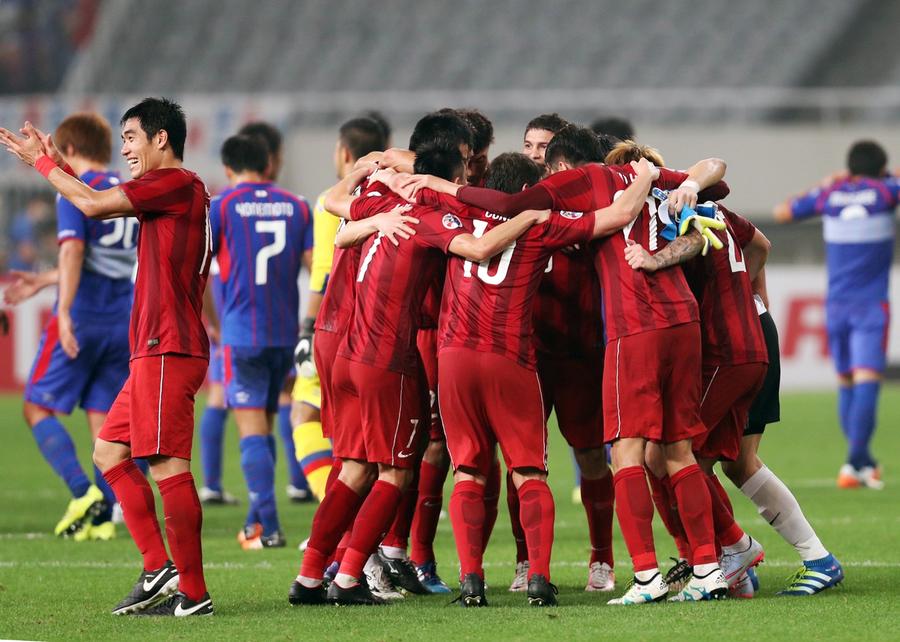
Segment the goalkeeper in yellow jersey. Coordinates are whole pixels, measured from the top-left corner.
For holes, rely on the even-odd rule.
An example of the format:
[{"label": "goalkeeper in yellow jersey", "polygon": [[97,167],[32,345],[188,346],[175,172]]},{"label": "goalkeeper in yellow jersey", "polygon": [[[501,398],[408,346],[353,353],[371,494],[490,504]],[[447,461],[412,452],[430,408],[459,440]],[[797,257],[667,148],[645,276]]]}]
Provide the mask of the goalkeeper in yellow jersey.
[{"label": "goalkeeper in yellow jersey", "polygon": [[[296,457],[302,468],[311,490],[320,502],[324,495],[332,465],[331,441],[323,435],[322,400],[322,388],[313,357],[316,318],[329,282],[334,251],[334,241],[341,220],[324,209],[324,191],[316,201],[313,214],[314,242],[308,310],[301,326],[300,337],[295,351],[298,373],[292,395],[293,401],[291,414]],[[334,154],[334,164],[338,178],[343,179],[352,169],[357,160],[371,152],[384,150],[386,145],[386,133],[383,125],[368,116],[349,120],[341,126]],[[325,418],[326,427],[330,421]]]}]

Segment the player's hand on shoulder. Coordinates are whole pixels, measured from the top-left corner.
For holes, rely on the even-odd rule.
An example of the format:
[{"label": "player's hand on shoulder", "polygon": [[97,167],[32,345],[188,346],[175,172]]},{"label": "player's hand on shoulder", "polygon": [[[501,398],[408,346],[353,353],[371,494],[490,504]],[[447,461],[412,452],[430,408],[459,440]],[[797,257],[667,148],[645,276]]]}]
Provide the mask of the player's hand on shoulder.
[{"label": "player's hand on shoulder", "polygon": [[646,174],[649,174],[651,182],[657,180],[660,174],[659,168],[645,158],[642,158],[638,161],[631,161],[631,165],[637,175],[642,176]]},{"label": "player's hand on shoulder", "polygon": [[353,169],[356,170],[365,167],[372,168],[373,170],[380,165],[384,152],[378,151],[373,151],[358,159],[354,165]]},{"label": "player's hand on shoulder", "polygon": [[412,203],[416,203],[417,196],[420,191],[425,188],[433,188],[431,179],[434,177],[426,175],[398,173],[395,184],[396,188],[392,187],[393,190],[404,199]]},{"label": "player's hand on shoulder", "polygon": [[388,211],[377,214],[372,217],[372,222],[378,232],[389,239],[395,245],[399,245],[398,237],[402,239],[408,239],[415,234],[415,230],[411,226],[419,223],[419,219],[404,214],[412,208],[410,204],[396,206]]},{"label": "player's hand on shoulder", "polygon": [[635,270],[642,270],[650,272],[655,272],[658,266],[655,258],[651,255],[639,244],[631,243],[625,248],[624,252],[625,258],[629,265]]},{"label": "player's hand on shoulder", "polygon": [[548,210],[528,210],[518,215],[520,216],[524,215],[530,217],[534,225],[544,224],[550,220],[551,210],[547,209]]}]

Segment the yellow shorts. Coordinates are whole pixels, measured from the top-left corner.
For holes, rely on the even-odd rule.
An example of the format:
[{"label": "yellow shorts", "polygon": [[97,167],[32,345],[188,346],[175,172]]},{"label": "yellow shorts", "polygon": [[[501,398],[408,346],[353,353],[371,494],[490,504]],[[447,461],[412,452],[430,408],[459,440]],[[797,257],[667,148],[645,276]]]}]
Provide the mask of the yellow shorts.
[{"label": "yellow shorts", "polygon": [[317,374],[309,377],[298,374],[292,392],[292,399],[296,402],[307,404],[318,410],[321,408],[321,391],[319,378]]}]

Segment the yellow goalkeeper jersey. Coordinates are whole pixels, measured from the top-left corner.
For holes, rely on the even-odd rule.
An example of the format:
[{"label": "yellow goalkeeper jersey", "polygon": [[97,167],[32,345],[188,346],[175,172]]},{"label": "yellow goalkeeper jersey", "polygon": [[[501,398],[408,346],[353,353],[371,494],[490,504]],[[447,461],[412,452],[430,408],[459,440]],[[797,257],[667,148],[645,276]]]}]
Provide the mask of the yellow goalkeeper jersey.
[{"label": "yellow goalkeeper jersey", "polygon": [[335,238],[340,224],[341,219],[326,210],[324,204],[326,190],[319,195],[314,206],[313,221],[314,244],[312,258],[312,266],[310,278],[310,291],[324,293],[331,267],[333,258]]}]

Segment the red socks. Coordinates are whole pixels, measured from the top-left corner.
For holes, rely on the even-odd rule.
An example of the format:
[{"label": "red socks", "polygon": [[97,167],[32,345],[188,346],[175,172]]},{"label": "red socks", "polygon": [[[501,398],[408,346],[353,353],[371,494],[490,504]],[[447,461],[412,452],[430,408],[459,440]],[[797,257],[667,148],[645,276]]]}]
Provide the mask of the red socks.
[{"label": "red socks", "polygon": [[710,563],[717,563],[710,496],[706,481],[706,475],[695,463],[680,470],[670,477],[677,501],[678,511],[692,551],[691,563],[695,566]]},{"label": "red socks", "polygon": [[418,498],[411,529],[411,548],[410,557],[418,566],[435,560],[433,546],[443,501],[443,487],[449,467],[439,467],[423,460],[421,464],[418,488]]},{"label": "red socks", "polygon": [[648,468],[647,477],[650,482],[651,492],[653,501],[664,525],[675,541],[678,552],[680,558],[691,561],[691,550],[679,516],[674,508],[675,502],[674,492],[671,487],[671,483],[668,474],[659,480]]},{"label": "red socks", "polygon": [[550,563],[554,534],[555,507],[552,494],[545,480],[528,479],[518,489],[520,505],[520,518],[526,537],[529,565],[528,577],[537,574],[542,575],[550,581]]},{"label": "red socks", "polygon": [[335,479],[313,517],[309,542],[301,564],[300,575],[314,579],[321,579],[330,556],[335,550],[343,534],[353,522],[364,499],[339,479]]},{"label": "red socks", "polygon": [[478,573],[483,579],[484,575],[482,564],[484,549],[482,537],[485,517],[484,500],[485,488],[476,481],[458,481],[454,486],[449,505],[450,517],[460,564],[460,577],[473,573]]},{"label": "red socks", "polygon": [[614,565],[612,543],[614,491],[613,477],[611,471],[603,477],[598,479],[587,479],[582,476],[581,485],[581,499],[586,513],[592,549],[590,563],[599,562],[608,564],[612,569]]},{"label": "red socks", "polygon": [[528,551],[525,538],[525,534],[520,519],[520,504],[518,492],[515,487],[510,473],[507,473],[506,481],[507,497],[507,502],[512,533],[516,544],[516,562],[519,563],[528,560]]},{"label": "red socks", "polygon": [[[715,475],[704,475],[706,483],[710,493],[713,523],[716,537],[721,546],[730,546],[738,542],[743,537],[744,532],[736,522],[733,516],[733,510],[726,492]],[[727,504],[723,499],[723,494]]]},{"label": "red socks", "polygon": [[377,480],[360,508],[353,525],[348,547],[341,563],[339,573],[358,579],[362,577],[363,568],[368,558],[385,536],[387,530],[395,516],[401,501],[401,491],[398,487],[383,480]]},{"label": "red socks", "polygon": [[495,458],[486,482],[484,494],[485,517],[482,540],[485,551],[489,542],[498,514],[498,508],[501,483],[501,473],[499,460]]},{"label": "red socks", "polygon": [[658,567],[652,531],[653,505],[643,466],[631,466],[620,469],[614,476],[615,492],[615,508],[623,535],[632,560],[635,573]]},{"label": "red socks", "polygon": [[163,504],[167,539],[171,550],[173,561],[179,573],[179,591],[194,601],[199,601],[207,592],[203,571],[201,538],[202,520],[202,509],[191,472],[184,472],[167,478],[157,483]]},{"label": "red socks", "polygon": [[153,492],[147,480],[132,460],[128,459],[107,470],[103,475],[113,491],[122,509],[126,525],[143,557],[144,570],[150,571],[160,568],[168,559],[156,513]]},{"label": "red socks", "polygon": [[418,499],[418,480],[414,480],[412,484],[402,492],[400,502],[394,519],[387,534],[381,543],[385,546],[407,549],[411,527]]}]

